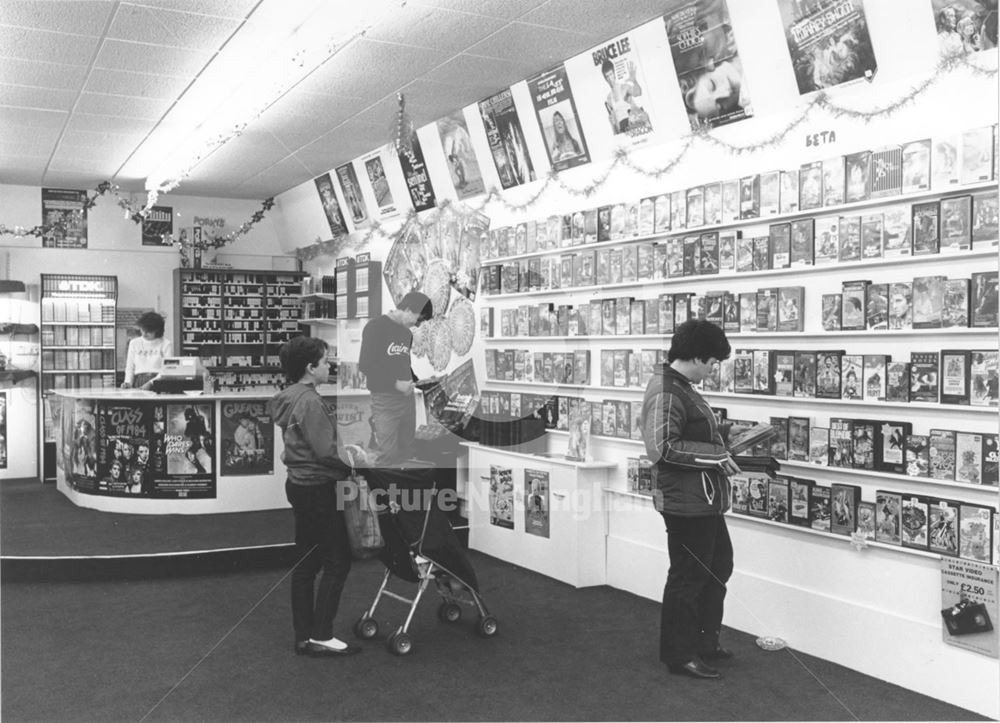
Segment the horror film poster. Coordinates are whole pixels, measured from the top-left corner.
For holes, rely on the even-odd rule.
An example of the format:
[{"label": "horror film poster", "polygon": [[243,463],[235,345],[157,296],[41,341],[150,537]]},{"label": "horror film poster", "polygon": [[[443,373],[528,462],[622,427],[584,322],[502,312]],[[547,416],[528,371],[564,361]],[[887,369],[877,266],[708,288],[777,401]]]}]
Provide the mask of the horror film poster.
[{"label": "horror film poster", "polygon": [[[152,496],[152,475],[155,465],[153,455],[153,404],[132,401],[118,404],[111,402],[102,402],[98,409],[98,482],[95,493],[112,496]],[[158,462],[162,468],[162,457]]]},{"label": "horror film poster", "polygon": [[267,412],[267,402],[263,400],[231,401],[222,401],[220,408],[220,437],[221,453],[220,476],[245,476],[274,474],[274,426],[272,418]]}]

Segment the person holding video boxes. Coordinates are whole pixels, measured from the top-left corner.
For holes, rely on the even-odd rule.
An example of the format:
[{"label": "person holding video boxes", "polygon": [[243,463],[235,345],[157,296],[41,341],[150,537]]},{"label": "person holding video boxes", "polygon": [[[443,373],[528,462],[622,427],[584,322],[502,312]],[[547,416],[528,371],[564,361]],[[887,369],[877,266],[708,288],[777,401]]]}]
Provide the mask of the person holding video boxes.
[{"label": "person holding video boxes", "polygon": [[659,365],[645,392],[641,416],[642,436],[654,470],[654,504],[666,523],[670,564],[661,607],[660,658],[672,674],[704,679],[721,677],[718,671],[704,662],[730,658],[733,654],[719,643],[727,581],[733,571],[733,551],[724,516],[730,505],[730,484],[727,476],[741,472],[724,441],[729,429],[721,429],[710,407],[693,386],[710,375],[714,366],[731,355],[731,347],[722,328],[703,320],[691,320],[679,325],[672,338],[667,363]]}]

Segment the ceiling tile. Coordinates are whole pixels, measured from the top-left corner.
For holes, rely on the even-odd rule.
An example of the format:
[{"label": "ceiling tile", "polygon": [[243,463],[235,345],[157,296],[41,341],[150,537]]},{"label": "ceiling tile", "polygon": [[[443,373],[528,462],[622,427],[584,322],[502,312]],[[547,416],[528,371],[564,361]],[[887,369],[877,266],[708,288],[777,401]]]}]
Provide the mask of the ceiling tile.
[{"label": "ceiling tile", "polygon": [[318,87],[330,95],[363,98],[369,103],[376,101],[406,84],[400,80],[405,77],[407,81],[422,74],[447,59],[447,55],[436,50],[378,42],[362,38],[346,48],[328,61],[323,67],[322,77],[326,82],[313,84],[309,89],[319,93]]},{"label": "ceiling tile", "polygon": [[77,111],[73,113],[66,125],[68,130],[92,131],[123,134],[148,134],[156,124],[153,120],[89,114]]},{"label": "ceiling tile", "polygon": [[142,98],[84,92],[80,97],[77,108],[81,112],[97,115],[154,120],[160,119],[172,103],[172,99],[152,98]]},{"label": "ceiling tile", "polygon": [[105,0],[47,0],[43,3],[36,0],[3,0],[0,4],[0,25],[11,25],[80,35],[101,36],[115,5]]},{"label": "ceiling tile", "polygon": [[166,75],[159,75],[118,70],[95,68],[87,79],[85,86],[87,92],[139,97],[175,100],[190,84],[190,79]]},{"label": "ceiling tile", "polygon": [[341,162],[343,155],[333,138],[322,138],[301,148],[294,156],[303,166],[309,169],[309,177],[313,178],[328,171]]},{"label": "ceiling tile", "polygon": [[[138,5],[124,4],[119,7],[107,35],[108,38],[125,40],[163,46],[197,49],[214,52],[226,41],[239,26],[241,20],[216,17]],[[197,4],[192,4],[191,8],[198,8]]]},{"label": "ceiling tile", "polygon": [[493,33],[505,24],[505,20],[467,13],[435,8],[417,3],[409,3],[400,10],[368,32],[367,37],[373,40],[432,48],[451,54],[457,53]]},{"label": "ceiling tile", "polygon": [[71,110],[77,95],[76,91],[47,88],[31,87],[23,85],[13,85],[0,83],[0,105],[15,106],[38,109],[67,111]]},{"label": "ceiling tile", "polygon": [[111,177],[117,169],[114,161],[95,159],[82,159],[75,157],[68,157],[57,154],[49,163],[47,174],[56,173],[78,174],[95,179],[105,179]]},{"label": "ceiling tile", "polygon": [[66,124],[67,112],[0,106],[0,128],[7,129],[14,126],[23,126],[31,128],[56,128],[61,129]]},{"label": "ceiling tile", "polygon": [[167,47],[109,39],[104,42],[94,64],[95,67],[155,74],[169,74],[181,77],[195,77],[212,57],[212,53],[199,50]]},{"label": "ceiling tile", "polygon": [[13,126],[4,128],[4,132],[0,138],[0,155],[5,154],[39,156],[47,158],[51,155],[54,147],[60,138],[61,132],[59,128],[48,128],[33,126]]},{"label": "ceiling tile", "polygon": [[205,15],[238,19],[243,18],[257,5],[260,0],[197,0],[196,4],[193,0],[132,0],[125,4],[181,11],[192,11],[196,8],[198,14]]},{"label": "ceiling tile", "polygon": [[591,36],[564,31],[553,33],[552,29],[516,22],[508,25],[492,36],[468,48],[467,54],[510,60],[530,59],[531,68],[530,73],[540,72],[591,47],[594,41]]},{"label": "ceiling tile", "polygon": [[620,34],[664,14],[669,4],[661,0],[630,0],[618,3],[604,2],[588,3],[586,12],[581,12],[580,0],[549,0],[539,7],[528,12],[518,18],[518,22],[545,26],[556,29],[571,28],[574,32],[587,35],[597,42]]},{"label": "ceiling tile", "polygon": [[507,20],[513,20],[548,1],[546,0],[503,0],[499,2],[495,0],[417,0],[418,4],[431,7],[440,8]]},{"label": "ceiling tile", "polygon": [[0,57],[87,66],[97,49],[100,38],[52,32],[28,28],[0,25]]},{"label": "ceiling tile", "polygon": [[0,64],[0,82],[64,90],[79,90],[87,77],[87,67],[25,60],[12,58],[4,58]]},{"label": "ceiling tile", "polygon": [[484,57],[476,55],[463,54],[452,59],[422,76],[426,79],[445,84],[471,86],[489,89],[479,97],[485,96],[526,78],[530,73],[537,72],[529,62],[516,58],[505,60]]},{"label": "ceiling tile", "polygon": [[44,172],[44,163],[38,163],[31,159],[20,160],[15,157],[8,157],[0,155],[0,165],[3,169],[3,182],[8,184],[15,185],[41,186]]},{"label": "ceiling tile", "polygon": [[130,146],[134,148],[145,138],[145,134],[122,134],[103,131],[90,131],[71,129],[67,129],[63,135],[60,145],[61,148],[76,147],[109,148]]}]

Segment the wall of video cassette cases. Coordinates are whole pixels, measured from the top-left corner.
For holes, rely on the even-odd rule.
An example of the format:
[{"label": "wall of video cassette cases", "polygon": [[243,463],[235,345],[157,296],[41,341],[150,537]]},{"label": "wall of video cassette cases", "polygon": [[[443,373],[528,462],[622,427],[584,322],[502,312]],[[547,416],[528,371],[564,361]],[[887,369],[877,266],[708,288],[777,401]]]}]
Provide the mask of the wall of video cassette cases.
[{"label": "wall of video cassette cases", "polygon": [[[644,387],[665,356],[674,327],[690,318],[705,318],[725,328],[734,351],[701,390],[720,418],[733,423],[734,433],[764,421],[779,428],[778,438],[751,451],[778,460],[778,472],[752,471],[735,478],[731,530],[737,547],[737,570],[729,590],[759,605],[727,613],[727,623],[759,634],[768,617],[765,601],[780,595],[814,614],[860,615],[910,636],[907,605],[872,605],[870,595],[886,587],[925,592],[924,612],[940,599],[937,562],[942,555],[997,565],[998,254],[996,126],[986,125],[870,149],[860,149],[787,168],[742,175],[512,222],[493,228],[483,263],[483,297],[479,306],[486,409],[515,417],[546,407],[551,451],[558,452],[586,426],[593,458],[625,460],[608,495],[607,583],[657,599],[667,564],[661,519],[652,512],[650,471],[638,423]],[[921,676],[863,662],[865,640],[832,650],[819,629],[775,617],[778,632],[796,636],[795,646],[908,685],[935,685]],[[917,648],[937,647],[941,638],[922,629]],[[832,607],[828,596],[844,594],[839,585],[859,586]]]}]

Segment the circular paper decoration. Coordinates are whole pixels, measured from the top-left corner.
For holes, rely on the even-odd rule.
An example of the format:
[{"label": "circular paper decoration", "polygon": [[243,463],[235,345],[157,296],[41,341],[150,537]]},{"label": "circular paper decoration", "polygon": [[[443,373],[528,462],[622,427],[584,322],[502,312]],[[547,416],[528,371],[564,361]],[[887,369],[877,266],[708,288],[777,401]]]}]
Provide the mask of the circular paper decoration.
[{"label": "circular paper decoration", "polygon": [[428,265],[422,286],[422,290],[432,302],[434,317],[444,317],[448,307],[451,294],[451,273],[445,261],[437,258]]},{"label": "circular paper decoration", "polygon": [[449,363],[452,353],[451,328],[446,319],[435,319],[434,325],[431,331],[430,340],[431,347],[429,351],[430,360],[434,371],[444,371]]},{"label": "circular paper decoration", "polygon": [[476,320],[474,307],[470,301],[463,297],[459,297],[453,303],[448,317],[448,321],[451,328],[451,340],[452,348],[457,355],[462,356],[470,350],[474,337]]},{"label": "circular paper decoration", "polygon": [[424,357],[428,356],[430,341],[430,334],[432,321],[428,321],[413,329],[413,338],[411,346],[411,353],[413,356]]}]

